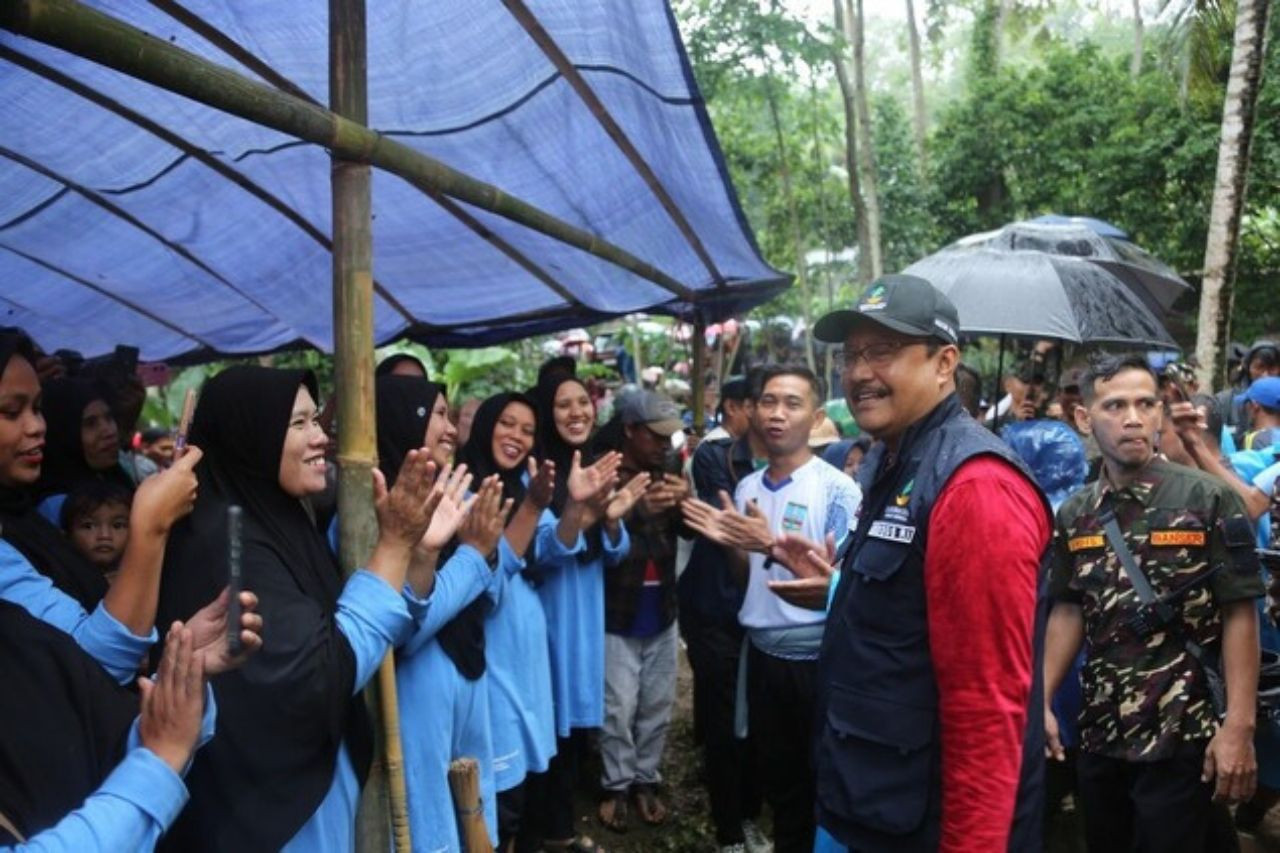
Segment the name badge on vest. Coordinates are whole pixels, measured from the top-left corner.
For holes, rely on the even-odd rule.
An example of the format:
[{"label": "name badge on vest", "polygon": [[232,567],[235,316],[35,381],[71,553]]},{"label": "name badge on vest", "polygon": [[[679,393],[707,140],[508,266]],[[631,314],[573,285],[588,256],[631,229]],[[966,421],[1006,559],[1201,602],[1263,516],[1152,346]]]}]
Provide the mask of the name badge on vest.
[{"label": "name badge on vest", "polygon": [[916,526],[896,523],[883,520],[873,521],[867,536],[902,544],[910,544],[913,540],[916,533]]}]

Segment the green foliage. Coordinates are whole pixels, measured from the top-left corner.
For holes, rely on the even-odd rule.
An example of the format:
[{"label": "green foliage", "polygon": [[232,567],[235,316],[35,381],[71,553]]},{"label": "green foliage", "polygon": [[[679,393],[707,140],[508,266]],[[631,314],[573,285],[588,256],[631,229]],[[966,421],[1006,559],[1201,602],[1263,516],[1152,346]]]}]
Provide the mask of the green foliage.
[{"label": "green foliage", "polygon": [[445,384],[447,397],[454,404],[461,402],[460,390],[466,388],[466,396],[484,398],[507,389],[525,387],[529,382],[520,382],[519,357],[513,350],[501,347],[488,347],[483,349],[445,351],[443,367],[435,378]]}]

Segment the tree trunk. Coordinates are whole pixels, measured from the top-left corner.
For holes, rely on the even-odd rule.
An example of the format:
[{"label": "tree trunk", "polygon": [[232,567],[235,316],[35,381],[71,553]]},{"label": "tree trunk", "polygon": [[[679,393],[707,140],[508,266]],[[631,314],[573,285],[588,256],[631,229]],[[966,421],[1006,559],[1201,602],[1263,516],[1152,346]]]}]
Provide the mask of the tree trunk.
[{"label": "tree trunk", "polygon": [[[816,361],[812,333],[812,302],[805,255],[805,242],[797,203],[795,197],[787,151],[772,79],[766,76],[764,82],[767,103],[775,139],[775,143],[784,198],[792,233],[796,270],[796,280],[800,293],[802,313],[806,328],[805,341],[806,362],[810,370],[816,370]],[[765,59],[761,50],[760,59]]]},{"label": "tree trunk", "polygon": [[856,0],[856,14],[853,6],[854,0],[845,0],[845,23],[852,46],[853,59],[852,72],[858,144],[859,165],[866,206],[870,263],[873,277],[879,277],[883,271],[880,206],[878,196],[877,166],[871,131],[871,117],[866,90],[864,37],[862,0]]},{"label": "tree trunk", "polygon": [[[857,165],[858,159],[858,148],[856,132],[856,113],[853,89],[844,51],[837,46],[833,51],[833,61],[841,95],[845,121],[845,157],[850,197],[854,209],[858,250],[858,280],[860,284],[869,283],[874,277],[871,264],[870,232],[868,228],[866,207],[860,184]],[[836,28],[842,33],[847,33],[842,0],[834,0]]]},{"label": "tree trunk", "polygon": [[906,0],[909,51],[911,66],[913,102],[913,124],[916,148],[918,172],[923,179],[927,172],[927,150],[926,146],[927,116],[925,101],[919,33],[915,16],[913,0]]},{"label": "tree trunk", "polygon": [[1234,279],[1256,101],[1260,86],[1269,0],[1239,0],[1236,7],[1235,31],[1230,72],[1224,101],[1221,136],[1206,249],[1197,331],[1196,355],[1200,365],[1199,380],[1206,389],[1225,377],[1225,353],[1229,338]]},{"label": "tree trunk", "polygon": [[1143,49],[1144,27],[1141,9],[1140,0],[1132,0],[1132,4],[1134,16],[1134,40],[1133,55],[1131,61],[1131,76],[1136,79],[1141,73],[1143,58]]}]

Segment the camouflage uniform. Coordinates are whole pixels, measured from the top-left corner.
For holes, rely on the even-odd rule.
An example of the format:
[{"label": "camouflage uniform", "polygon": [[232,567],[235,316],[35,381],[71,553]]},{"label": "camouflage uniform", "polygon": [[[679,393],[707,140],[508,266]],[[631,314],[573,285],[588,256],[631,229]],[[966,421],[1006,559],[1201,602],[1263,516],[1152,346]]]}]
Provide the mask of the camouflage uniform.
[{"label": "camouflage uniform", "polygon": [[[1265,594],[1251,542],[1252,530],[1241,500],[1226,484],[1202,472],[1154,458],[1131,485],[1116,491],[1101,478],[1074,494],[1058,509],[1051,587],[1054,598],[1082,605],[1088,654],[1082,674],[1081,748],[1091,753],[1129,761],[1155,761],[1170,758],[1182,743],[1209,740],[1217,726],[1203,668],[1183,647],[1189,637],[1215,657],[1220,648],[1221,608],[1231,602],[1259,597]],[[1174,619],[1144,641],[1129,624],[1141,605],[1119,561],[1106,540],[1101,517],[1105,499],[1110,501],[1127,545],[1159,598],[1173,593]]]}]

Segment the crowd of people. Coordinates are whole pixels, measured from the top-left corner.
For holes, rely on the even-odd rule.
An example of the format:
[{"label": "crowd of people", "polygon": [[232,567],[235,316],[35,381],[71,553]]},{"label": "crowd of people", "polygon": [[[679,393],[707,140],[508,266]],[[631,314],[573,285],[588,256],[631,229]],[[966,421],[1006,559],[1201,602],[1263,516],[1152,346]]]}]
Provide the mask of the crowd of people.
[{"label": "crowd of people", "polygon": [[1155,372],[1144,356],[1103,355],[1071,365],[1046,341],[1005,379],[1006,396],[984,407],[977,374],[962,362],[960,320],[948,299],[922,278],[891,274],[813,326],[814,337],[839,348],[840,382],[859,434],[841,437],[823,414],[824,383],[804,366],[764,365],[718,387],[713,430],[693,438],[678,405],[654,387],[620,390],[600,424],[592,387],[569,358],[548,361],[533,387],[454,406],[418,359],[399,355],[381,363],[376,380],[376,544],[365,565],[345,578],[339,568],[330,423],[312,372],[255,366],[227,367],[204,384],[187,433],[136,429],[142,403],[136,378],[106,368],[73,372],[17,330],[0,331],[0,639],[6,691],[0,746],[0,843],[33,850],[353,850],[359,794],[370,767],[374,732],[362,692],[389,651],[394,654],[411,837],[415,851],[463,849],[448,773],[455,758],[476,759],[484,824],[495,850],[600,851],[609,841],[584,834],[574,797],[598,754],[598,823],[611,833],[670,820],[661,771],[683,644],[693,677],[694,726],[717,846],[722,852],[1042,849],[1047,818],[1073,803],[1090,850],[1231,851],[1280,798],[1280,730],[1272,728],[1263,648],[1280,661],[1280,640],[1258,556],[1280,539],[1280,349],[1266,341],[1238,354],[1239,387],[1204,395],[1182,363]]}]

